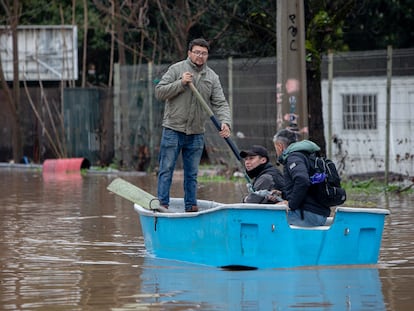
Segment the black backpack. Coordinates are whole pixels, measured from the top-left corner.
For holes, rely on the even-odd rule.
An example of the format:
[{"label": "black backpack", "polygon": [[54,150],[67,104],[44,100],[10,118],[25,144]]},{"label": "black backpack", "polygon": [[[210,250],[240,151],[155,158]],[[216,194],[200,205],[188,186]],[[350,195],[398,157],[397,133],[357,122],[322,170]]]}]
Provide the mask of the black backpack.
[{"label": "black backpack", "polygon": [[314,152],[308,156],[310,167],[309,177],[310,175],[311,185],[309,189],[309,194],[322,205],[326,207],[330,207],[343,204],[346,200],[346,191],[341,186],[341,180],[334,162],[324,157],[318,157]]}]

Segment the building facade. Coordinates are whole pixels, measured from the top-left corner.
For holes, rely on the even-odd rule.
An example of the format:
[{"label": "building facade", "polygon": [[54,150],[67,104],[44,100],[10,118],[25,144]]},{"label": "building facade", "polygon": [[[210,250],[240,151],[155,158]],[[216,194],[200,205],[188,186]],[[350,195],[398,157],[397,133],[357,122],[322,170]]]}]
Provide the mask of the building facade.
[{"label": "building facade", "polygon": [[[410,177],[414,175],[414,77],[414,49],[393,51],[392,63],[387,63],[387,51],[341,53],[333,56],[332,60],[333,75],[328,79],[329,65],[328,57],[324,59],[322,88],[323,108],[326,140],[330,139],[332,154],[342,172],[346,175],[360,175],[385,172],[387,160],[388,159],[389,172]],[[387,84],[390,80],[389,94],[387,94]],[[387,66],[391,74],[387,78]]]}]

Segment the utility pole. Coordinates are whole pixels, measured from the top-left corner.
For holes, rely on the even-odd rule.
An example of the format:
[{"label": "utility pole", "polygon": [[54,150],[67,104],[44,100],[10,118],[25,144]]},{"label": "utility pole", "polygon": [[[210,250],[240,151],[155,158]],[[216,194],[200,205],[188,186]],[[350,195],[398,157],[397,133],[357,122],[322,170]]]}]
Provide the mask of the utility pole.
[{"label": "utility pole", "polygon": [[277,38],[277,83],[276,87],[277,99],[277,129],[288,128],[300,132],[304,138],[308,136],[308,118],[307,99],[306,76],[305,49],[304,0],[277,0],[276,28]]}]

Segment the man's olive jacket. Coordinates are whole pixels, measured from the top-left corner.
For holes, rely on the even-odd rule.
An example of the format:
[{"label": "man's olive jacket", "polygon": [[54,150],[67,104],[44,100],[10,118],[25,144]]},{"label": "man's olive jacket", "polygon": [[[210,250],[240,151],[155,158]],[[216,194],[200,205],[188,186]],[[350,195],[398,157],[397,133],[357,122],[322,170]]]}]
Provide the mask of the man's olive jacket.
[{"label": "man's olive jacket", "polygon": [[201,104],[191,90],[189,86],[183,86],[181,82],[182,74],[187,71],[193,73],[193,83],[204,99],[210,106],[214,114],[218,120],[231,126],[231,115],[229,105],[225,98],[223,90],[218,76],[212,69],[205,65],[200,69],[187,58],[187,59],[171,65],[168,70],[162,77],[160,81],[155,88],[155,95],[158,100],[165,101],[165,108],[162,126],[171,129],[188,134],[199,134],[204,133],[205,129],[204,125],[208,115]]}]

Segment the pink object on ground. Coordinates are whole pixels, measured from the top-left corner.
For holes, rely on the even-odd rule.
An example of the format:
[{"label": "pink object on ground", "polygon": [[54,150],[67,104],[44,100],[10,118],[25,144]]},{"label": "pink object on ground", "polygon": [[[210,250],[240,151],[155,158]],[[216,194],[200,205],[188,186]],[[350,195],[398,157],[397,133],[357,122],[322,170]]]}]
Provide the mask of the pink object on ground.
[{"label": "pink object on ground", "polygon": [[48,159],[44,161],[43,166],[43,173],[59,173],[74,172],[79,171],[82,169],[88,169],[90,166],[90,162],[85,158],[63,158],[61,159]]}]

